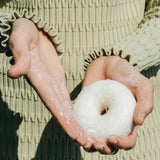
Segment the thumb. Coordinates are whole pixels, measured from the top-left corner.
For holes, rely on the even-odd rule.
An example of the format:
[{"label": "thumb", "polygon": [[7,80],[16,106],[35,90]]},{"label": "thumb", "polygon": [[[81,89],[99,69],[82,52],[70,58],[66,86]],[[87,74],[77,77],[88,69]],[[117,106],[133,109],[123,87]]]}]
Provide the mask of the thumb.
[{"label": "thumb", "polygon": [[136,95],[137,100],[137,104],[134,112],[134,120],[137,125],[142,125],[146,116],[150,113],[152,112],[153,108],[153,89],[154,91],[152,83],[149,81],[143,81],[143,86],[138,90],[137,91]]},{"label": "thumb", "polygon": [[144,121],[144,120],[148,114],[152,111],[153,107],[152,103],[146,103],[142,101],[143,102],[137,102],[137,103],[134,113],[134,120],[137,125],[142,125]]},{"label": "thumb", "polygon": [[28,54],[24,54],[19,57],[17,58],[14,58],[15,64],[10,68],[12,69],[9,69],[7,74],[8,74],[9,77],[14,79],[26,74],[28,70],[30,67],[30,55]]}]

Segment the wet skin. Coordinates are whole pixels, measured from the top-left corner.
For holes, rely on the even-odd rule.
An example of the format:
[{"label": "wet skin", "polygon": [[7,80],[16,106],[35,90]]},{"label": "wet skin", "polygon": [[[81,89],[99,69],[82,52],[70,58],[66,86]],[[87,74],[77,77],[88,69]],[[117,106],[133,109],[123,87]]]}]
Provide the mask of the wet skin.
[{"label": "wet skin", "polygon": [[[117,137],[109,139],[105,142],[97,141],[92,141],[86,134],[83,128],[77,122],[72,111],[72,105],[67,88],[66,89],[64,71],[61,64],[58,56],[54,46],[46,35],[42,31],[37,29],[35,25],[30,21],[24,18],[20,18],[13,23],[9,42],[9,46],[12,52],[15,64],[13,66],[8,72],[8,76],[12,78],[17,78],[21,76],[25,75],[30,82],[46,106],[50,111],[56,118],[67,134],[74,140],[85,148],[89,149],[93,149],[98,151],[104,154],[110,154],[114,148],[130,149],[135,146],[137,134],[136,133],[136,126],[128,137]],[[111,79],[116,80],[126,85],[132,92],[136,98],[137,102],[136,108],[134,114],[134,118],[136,125],[141,125],[148,114],[152,111],[153,107],[153,86],[151,82],[146,78],[138,72],[127,61],[116,56],[111,56],[107,57],[103,57],[99,58],[91,63],[86,72],[84,80],[83,87],[88,85],[93,82],[104,79]]]}]

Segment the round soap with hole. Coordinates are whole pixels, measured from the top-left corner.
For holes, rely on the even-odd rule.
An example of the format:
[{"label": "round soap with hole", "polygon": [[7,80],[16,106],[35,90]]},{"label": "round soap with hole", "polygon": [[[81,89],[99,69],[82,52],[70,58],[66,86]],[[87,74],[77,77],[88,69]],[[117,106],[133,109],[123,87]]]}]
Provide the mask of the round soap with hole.
[{"label": "round soap with hole", "polygon": [[135,98],[131,92],[127,87],[120,83],[116,81],[111,80],[107,79],[109,80],[103,80],[95,82],[86,87],[83,88],[83,89],[78,96],[73,106],[76,118],[80,124],[85,130],[87,134],[91,139],[97,141],[95,140],[106,141],[109,137],[114,136],[126,136],[132,131],[134,123],[133,119],[133,115],[136,104],[136,102]]}]

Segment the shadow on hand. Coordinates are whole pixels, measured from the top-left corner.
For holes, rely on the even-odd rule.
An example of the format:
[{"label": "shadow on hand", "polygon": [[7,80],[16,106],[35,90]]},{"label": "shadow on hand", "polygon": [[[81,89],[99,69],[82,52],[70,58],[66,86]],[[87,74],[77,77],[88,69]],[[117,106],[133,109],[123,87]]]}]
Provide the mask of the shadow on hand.
[{"label": "shadow on hand", "polygon": [[0,90],[0,160],[4,160],[8,159],[13,160],[18,160],[17,150],[18,148],[18,137],[16,133],[16,131],[21,123],[22,122],[22,118],[19,113],[14,114],[14,112],[10,110],[9,111],[8,104],[2,100],[2,95]]}]

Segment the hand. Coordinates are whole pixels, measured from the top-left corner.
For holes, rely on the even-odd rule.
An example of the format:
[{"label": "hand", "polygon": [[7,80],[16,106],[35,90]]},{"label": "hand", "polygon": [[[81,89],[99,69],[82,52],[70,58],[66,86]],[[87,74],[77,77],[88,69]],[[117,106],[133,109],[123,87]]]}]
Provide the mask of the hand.
[{"label": "hand", "polygon": [[110,56],[108,57],[102,57],[97,59],[90,64],[86,72],[82,88],[96,81],[100,80],[109,79],[118,81],[122,83],[129,88],[135,97],[137,101],[136,107],[134,113],[134,120],[136,125],[135,126],[132,132],[127,136],[121,136],[110,139],[108,139],[107,143],[103,142],[95,142],[93,145],[94,148],[102,153],[109,154],[112,152],[112,148],[125,149],[129,149],[134,147],[136,143],[137,133],[136,134],[137,125],[142,125],[146,116],[152,111],[153,107],[153,86],[149,79],[148,79],[141,74],[130,64],[124,59],[119,58],[121,57],[115,56]]},{"label": "hand", "polygon": [[53,45],[46,35],[42,31],[38,30],[34,24],[30,21],[24,18],[20,18],[14,22],[12,28],[12,32],[10,36],[9,45],[13,55],[14,61],[15,62],[12,68],[8,72],[8,76],[12,78],[17,78],[24,75],[26,76],[30,83],[35,89],[46,106],[50,111],[56,118],[65,131],[73,140],[77,141],[80,145],[87,146],[88,143],[90,143],[83,129],[77,122],[74,117],[72,113],[71,103],[68,91],[65,84],[65,78],[63,69],[60,62],[59,58]]}]

